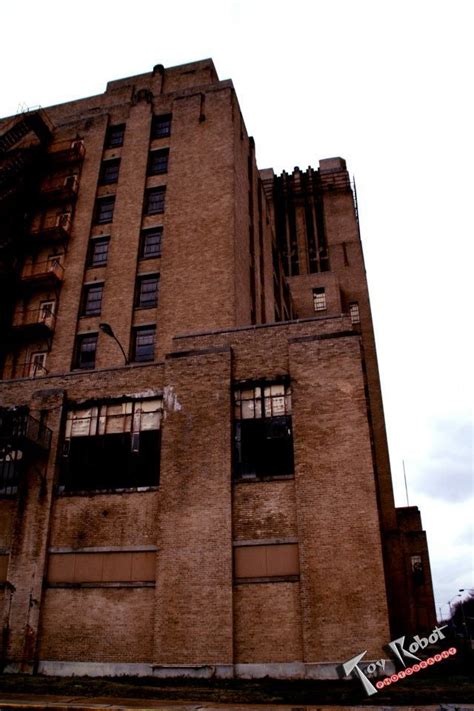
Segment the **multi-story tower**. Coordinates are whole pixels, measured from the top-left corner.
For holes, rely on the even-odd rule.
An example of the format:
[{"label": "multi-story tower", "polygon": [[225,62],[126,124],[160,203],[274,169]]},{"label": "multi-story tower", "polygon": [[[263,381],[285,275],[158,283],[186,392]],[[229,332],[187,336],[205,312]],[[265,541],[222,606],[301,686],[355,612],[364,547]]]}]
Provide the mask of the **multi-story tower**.
[{"label": "multi-story tower", "polygon": [[103,94],[0,121],[0,199],[2,318],[0,501],[0,584],[4,588],[2,656],[6,668],[61,673],[102,673],[321,676],[334,674],[336,664],[363,649],[378,658],[392,633],[427,630],[435,620],[427,546],[417,508],[394,508],[371,316],[356,211],[344,160],[321,160],[319,169],[275,176],[271,170],[259,171],[231,81],[218,81],[212,60],[203,61],[111,82]]}]

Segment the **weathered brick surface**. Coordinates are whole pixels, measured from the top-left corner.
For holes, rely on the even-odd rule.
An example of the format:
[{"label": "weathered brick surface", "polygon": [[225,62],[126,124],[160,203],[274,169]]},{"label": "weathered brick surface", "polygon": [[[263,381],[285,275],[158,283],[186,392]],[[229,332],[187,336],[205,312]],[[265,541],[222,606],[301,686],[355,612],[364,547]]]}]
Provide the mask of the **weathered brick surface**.
[{"label": "weathered brick surface", "polygon": [[[28,405],[54,432],[48,458],[32,457],[17,500],[0,500],[0,550],[11,550],[3,616],[3,654],[31,670],[38,659],[125,662],[152,661],[164,665],[341,660],[365,647],[375,656],[389,637],[385,586],[387,582],[394,626],[415,625],[433,613],[431,584],[420,594],[411,588],[409,558],[420,548],[429,568],[427,547],[418,522],[411,543],[395,517],[378,373],[363,258],[351,191],[335,184],[348,178],[342,161],[336,158],[321,165],[322,197],[331,271],[309,275],[304,202],[295,198],[295,223],[301,274],[288,280],[300,321],[274,324],[275,293],[284,293],[281,274],[274,288],[275,207],[272,196],[273,171],[257,172],[253,141],[248,136],[231,81],[219,81],[211,60],[199,62],[109,82],[105,94],[48,108],[48,114],[55,126],[53,141],[82,137],[87,152],[80,168],[80,184],[68,248],[61,258],[65,270],[62,288],[33,288],[25,305],[38,307],[42,300],[58,298],[57,323],[51,344],[33,337],[5,355],[8,366],[47,346],[48,377],[6,380],[0,385],[2,406]],[[164,395],[160,491],[67,496],[57,495],[62,427],[66,407],[92,399]],[[237,484],[232,482],[232,390],[235,382],[288,377],[293,389],[294,479]],[[157,546],[157,588],[43,588],[49,549],[134,548]],[[290,540],[298,544],[301,568],[300,580],[233,585],[232,542]],[[109,323],[128,354],[134,326],[157,324],[156,360],[151,364],[125,366],[118,344],[100,331],[94,372],[73,371],[74,345],[78,334],[98,332],[100,323]],[[160,294],[157,308],[136,308],[136,277],[149,273],[160,273]],[[163,227],[162,256],[144,260],[139,254],[140,230],[159,225]],[[84,317],[81,306],[84,284],[104,283],[101,315]],[[90,237],[111,236],[107,265],[93,269],[86,264]],[[143,215],[144,190],[166,186],[164,214]],[[167,174],[147,177],[149,149],[170,148]],[[97,196],[116,195],[113,223],[93,224]],[[171,136],[149,140],[152,115],[172,113]],[[121,159],[118,183],[97,185],[103,159]],[[123,147],[103,148],[108,126],[126,123]],[[311,289],[325,286],[328,310],[315,316]],[[346,310],[353,299],[360,303],[361,336],[354,331]],[[38,246],[38,260],[50,256],[58,246]],[[45,210],[49,219],[65,208],[54,204]],[[385,542],[386,577],[383,570],[381,532]],[[56,179],[68,175],[68,169],[57,168]]]},{"label": "weathered brick surface", "polygon": [[293,537],[297,536],[296,508],[294,480],[282,481],[251,482],[234,484],[233,495],[233,540],[254,540]]},{"label": "weathered brick surface", "polygon": [[41,640],[39,653],[41,660],[136,663],[153,661],[154,588],[94,588],[73,589],[53,588],[46,591],[43,602]]},{"label": "weathered brick surface", "polygon": [[158,518],[159,492],[120,493],[115,495],[106,494],[89,496],[61,496],[56,498],[51,519],[50,546],[80,548],[103,546],[123,547],[132,546],[156,545],[156,525]]},{"label": "weathered brick surface", "polygon": [[303,660],[300,595],[299,583],[280,582],[278,583],[241,584],[234,587],[235,663],[290,662]]}]

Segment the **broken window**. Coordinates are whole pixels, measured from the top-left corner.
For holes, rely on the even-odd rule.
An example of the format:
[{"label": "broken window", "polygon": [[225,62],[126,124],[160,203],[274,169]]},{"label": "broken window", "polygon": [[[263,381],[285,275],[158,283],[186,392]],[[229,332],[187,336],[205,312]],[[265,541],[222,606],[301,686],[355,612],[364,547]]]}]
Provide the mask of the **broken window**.
[{"label": "broken window", "polygon": [[63,448],[61,486],[62,491],[109,490],[155,486],[159,484],[160,450],[160,431],[162,412],[162,399],[148,399],[112,402],[71,410],[67,413],[66,428]]},{"label": "broken window", "polygon": [[291,414],[291,390],[289,385],[282,383],[269,384],[263,383],[237,389],[234,393],[234,474],[236,479],[252,479],[293,474],[294,467],[292,425]]}]

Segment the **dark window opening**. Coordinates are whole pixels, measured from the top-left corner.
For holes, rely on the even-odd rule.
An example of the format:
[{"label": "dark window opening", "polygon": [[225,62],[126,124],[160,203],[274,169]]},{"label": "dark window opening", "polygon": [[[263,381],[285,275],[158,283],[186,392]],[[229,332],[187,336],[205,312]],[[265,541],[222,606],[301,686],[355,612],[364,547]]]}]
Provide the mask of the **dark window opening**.
[{"label": "dark window opening", "polygon": [[159,275],[154,275],[152,276],[147,276],[139,277],[137,283],[137,287],[136,306],[145,308],[156,307],[158,302],[159,282]]},{"label": "dark window opening", "polygon": [[109,237],[105,238],[95,239],[91,241],[89,251],[88,266],[91,267],[105,266],[107,262],[109,242]]},{"label": "dark window opening", "polygon": [[120,165],[120,159],[114,160],[106,161],[102,164],[99,182],[100,185],[104,185],[117,183],[118,181]]},{"label": "dark window opening", "polygon": [[77,336],[75,364],[75,368],[86,369],[91,369],[95,368],[95,360],[97,344],[97,334],[93,334],[89,335]]},{"label": "dark window opening", "polygon": [[148,168],[147,175],[154,175],[163,174],[167,172],[168,168],[168,164],[169,150],[167,149],[152,151],[149,156]]},{"label": "dark window opening", "polygon": [[157,227],[146,230],[143,230],[141,234],[141,242],[140,257],[144,259],[146,258],[159,257],[161,256],[163,229],[162,227]]},{"label": "dark window opening", "polygon": [[151,140],[165,137],[170,136],[171,130],[171,113],[166,115],[154,116],[152,120],[151,136]]},{"label": "dark window opening", "polygon": [[103,224],[112,222],[115,202],[115,196],[106,196],[108,197],[99,198],[97,199],[95,209],[95,224]]},{"label": "dark window opening", "polygon": [[291,392],[289,386],[282,384],[272,384],[252,387],[235,391],[234,396],[235,415],[234,428],[234,474],[236,479],[255,479],[268,477],[293,475],[294,465],[291,407]]},{"label": "dark window opening", "polygon": [[4,441],[0,443],[0,496],[9,496],[18,493],[18,487],[22,471],[23,459],[23,452],[13,444]]},{"label": "dark window opening", "polygon": [[134,333],[133,346],[133,360],[136,362],[154,361],[154,357],[156,334],[156,326],[148,326],[146,327],[137,328]]},{"label": "dark window opening", "polygon": [[159,187],[150,189],[145,192],[145,207],[144,211],[146,215],[160,214],[164,212],[165,193],[166,187]]},{"label": "dark window opening", "polygon": [[68,413],[63,450],[60,485],[63,491],[108,490],[154,486],[159,485],[160,455],[160,428],[162,408],[161,400],[149,400],[147,401],[128,401],[115,404],[101,405]]},{"label": "dark window opening", "polygon": [[82,315],[87,316],[96,315],[100,315],[101,311],[101,306],[103,291],[103,284],[95,285],[89,285],[84,287],[83,306]]},{"label": "dark window opening", "polygon": [[420,555],[411,556],[411,562],[413,582],[415,586],[423,585],[425,581],[424,576],[424,572],[422,559]]},{"label": "dark window opening", "polygon": [[115,148],[119,147],[123,145],[125,129],[125,123],[120,125],[112,126],[108,128],[106,136],[105,145],[105,149],[111,148]]}]

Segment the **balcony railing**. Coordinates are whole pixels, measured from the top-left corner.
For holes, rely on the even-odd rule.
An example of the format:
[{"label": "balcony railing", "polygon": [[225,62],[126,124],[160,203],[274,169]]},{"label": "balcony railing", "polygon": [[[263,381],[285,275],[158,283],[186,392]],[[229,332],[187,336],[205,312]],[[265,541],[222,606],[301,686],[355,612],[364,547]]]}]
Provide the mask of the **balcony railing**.
[{"label": "balcony railing", "polygon": [[53,307],[44,305],[39,308],[23,309],[15,311],[12,326],[14,333],[34,336],[47,336],[53,333],[55,328],[56,317],[53,311]]},{"label": "balcony railing", "polygon": [[24,409],[17,411],[0,408],[0,451],[4,451],[6,445],[15,448],[22,448],[33,445],[47,451],[50,449],[52,433],[51,430],[38,420],[34,418]]},{"label": "balcony railing", "polygon": [[38,283],[43,284],[47,282],[53,284],[62,282],[64,277],[64,269],[57,259],[44,260],[46,261],[26,263],[24,266],[21,273],[21,282],[25,284]]},{"label": "balcony railing", "polygon": [[41,186],[39,195],[41,202],[45,203],[64,202],[69,202],[75,199],[77,195],[79,187],[79,181],[77,175],[71,175],[66,177],[56,178],[43,183]]},{"label": "balcony railing", "polygon": [[26,236],[25,241],[26,245],[29,246],[46,244],[50,242],[64,242],[68,240],[71,234],[72,222],[72,216],[70,212],[65,212],[60,214],[47,216],[42,220],[34,223],[29,235]]},{"label": "balcony railing", "polygon": [[56,165],[63,165],[75,163],[83,160],[85,155],[85,147],[83,139],[77,139],[72,141],[68,140],[59,141],[52,145],[48,154],[48,159]]},{"label": "balcony railing", "polygon": [[30,378],[42,377],[48,375],[48,370],[40,363],[32,361],[25,361],[25,362],[13,364],[8,364],[4,366],[2,375],[3,379]]}]

